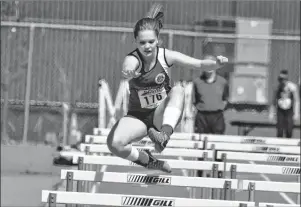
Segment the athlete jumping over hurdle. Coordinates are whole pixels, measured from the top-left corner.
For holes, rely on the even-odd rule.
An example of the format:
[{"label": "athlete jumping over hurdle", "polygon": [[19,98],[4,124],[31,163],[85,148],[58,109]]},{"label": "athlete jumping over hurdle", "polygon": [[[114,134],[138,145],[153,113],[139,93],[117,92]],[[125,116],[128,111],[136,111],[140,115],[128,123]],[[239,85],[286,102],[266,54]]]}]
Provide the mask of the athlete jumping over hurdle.
[{"label": "athlete jumping over hurdle", "polygon": [[162,152],[166,146],[176,126],[179,122],[183,111],[184,97],[184,88],[179,84],[172,87],[170,81],[171,81],[167,70],[174,65],[206,71],[216,70],[229,60],[222,56],[216,57],[217,61],[211,60],[202,60],[196,59],[178,52],[159,47],[159,32],[162,27],[163,9],[161,5],[155,4],[148,13],[146,17],[139,20],[134,27],[134,37],[137,48],[125,57],[122,68],[122,73],[125,79],[129,79],[129,87],[130,91],[129,104],[129,110],[126,116],[122,117],[112,128],[107,138],[107,143],[108,147],[113,154],[117,156],[135,163],[149,169],[155,169],[170,173],[171,169],[167,162],[157,159],[148,151],[138,151],[137,148],[131,146],[132,142],[140,140],[147,135],[155,144],[155,148],[158,152]]}]

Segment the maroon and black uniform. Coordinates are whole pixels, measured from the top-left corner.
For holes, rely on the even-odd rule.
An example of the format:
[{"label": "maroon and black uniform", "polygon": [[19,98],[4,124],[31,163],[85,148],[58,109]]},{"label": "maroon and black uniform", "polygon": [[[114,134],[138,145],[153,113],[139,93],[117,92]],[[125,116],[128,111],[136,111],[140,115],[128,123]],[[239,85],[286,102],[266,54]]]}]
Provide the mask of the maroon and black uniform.
[{"label": "maroon and black uniform", "polygon": [[142,74],[139,77],[131,79],[129,82],[130,97],[129,98],[129,107],[128,116],[133,116],[144,122],[148,128],[153,127],[153,121],[154,111],[167,96],[171,89],[171,83],[167,68],[171,67],[167,62],[165,56],[165,49],[157,47],[156,62],[153,68],[146,72],[141,55],[138,49],[128,54],[137,58],[139,62],[139,68],[136,70]]}]

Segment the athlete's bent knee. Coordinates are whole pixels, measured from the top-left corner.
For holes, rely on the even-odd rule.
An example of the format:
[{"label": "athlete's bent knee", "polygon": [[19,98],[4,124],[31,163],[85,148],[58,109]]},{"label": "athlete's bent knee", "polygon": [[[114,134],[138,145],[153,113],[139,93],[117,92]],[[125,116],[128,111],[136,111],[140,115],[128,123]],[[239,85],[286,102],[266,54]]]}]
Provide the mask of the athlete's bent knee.
[{"label": "athlete's bent knee", "polygon": [[127,144],[129,144],[124,141],[124,137],[120,137],[115,135],[116,136],[109,137],[108,135],[107,144],[107,145],[110,151],[115,154],[119,152],[122,152],[127,145]]}]

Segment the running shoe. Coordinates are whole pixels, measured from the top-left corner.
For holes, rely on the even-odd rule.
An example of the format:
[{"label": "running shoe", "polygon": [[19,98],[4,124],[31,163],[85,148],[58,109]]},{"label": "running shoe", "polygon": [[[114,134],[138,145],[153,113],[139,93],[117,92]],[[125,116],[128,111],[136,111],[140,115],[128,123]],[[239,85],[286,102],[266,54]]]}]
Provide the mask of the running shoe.
[{"label": "running shoe", "polygon": [[155,149],[160,153],[164,150],[167,144],[170,139],[170,137],[164,132],[160,132],[153,128],[150,128],[148,131],[148,135],[151,140],[155,143]]},{"label": "running shoe", "polygon": [[160,160],[156,158],[151,154],[149,150],[145,150],[145,151],[149,156],[149,161],[147,165],[146,164],[146,168],[151,169],[155,169],[160,170],[164,172],[171,173],[171,168],[167,162],[162,160]]}]

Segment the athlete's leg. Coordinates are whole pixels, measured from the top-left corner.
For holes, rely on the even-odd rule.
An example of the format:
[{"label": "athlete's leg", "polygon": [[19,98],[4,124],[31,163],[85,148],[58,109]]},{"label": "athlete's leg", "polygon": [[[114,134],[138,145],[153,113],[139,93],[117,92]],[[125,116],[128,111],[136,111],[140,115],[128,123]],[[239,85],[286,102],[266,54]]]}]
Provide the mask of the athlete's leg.
[{"label": "athlete's leg", "polygon": [[155,159],[151,154],[145,151],[140,151],[135,147],[131,146],[131,142],[137,141],[141,139],[147,135],[147,128],[145,124],[137,118],[128,116],[122,118],[114,125],[107,138],[107,145],[110,151],[115,155],[133,162],[144,167],[162,170],[166,172],[170,172],[170,168],[166,162]]},{"label": "athlete's leg", "polygon": [[184,88],[180,84],[176,84],[171,90],[168,96],[158,107],[155,111],[153,120],[154,126],[160,131],[158,132],[155,128],[151,128],[147,131],[149,136],[155,143],[156,150],[160,152],[164,149],[171,135],[179,122],[180,122],[183,111],[184,105]]},{"label": "athlete's leg", "polygon": [[107,138],[107,143],[108,147],[113,154],[119,157],[127,159],[130,155],[132,151],[134,153],[133,156],[137,156],[137,152],[134,152],[133,151],[130,143],[134,141],[137,141],[141,139],[145,136],[147,135],[147,129],[144,123],[135,117],[126,116],[122,118],[121,118],[112,128]]}]

